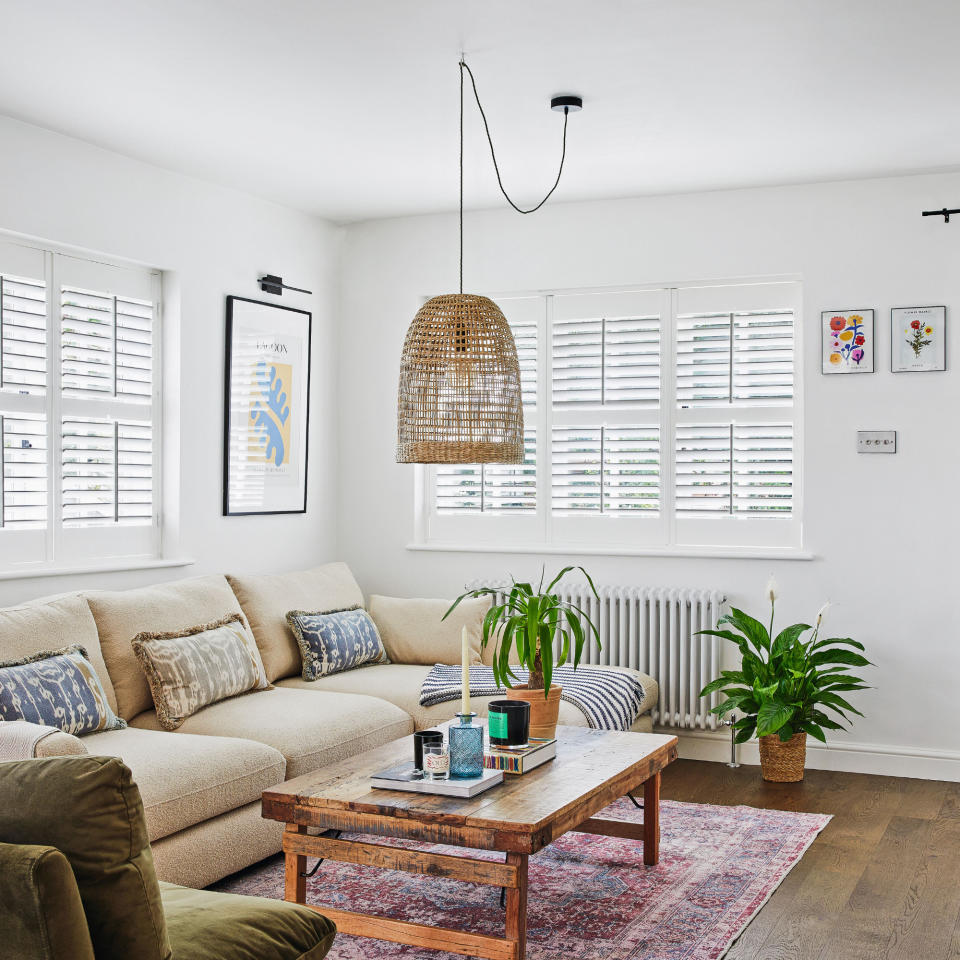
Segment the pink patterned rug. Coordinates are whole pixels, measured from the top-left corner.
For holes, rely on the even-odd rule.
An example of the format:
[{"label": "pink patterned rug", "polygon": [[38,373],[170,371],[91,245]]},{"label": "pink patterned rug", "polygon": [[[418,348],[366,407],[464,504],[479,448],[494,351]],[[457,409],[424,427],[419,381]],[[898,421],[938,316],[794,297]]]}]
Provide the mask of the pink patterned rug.
[{"label": "pink patterned rug", "polygon": [[[657,868],[644,867],[640,843],[584,834],[568,834],[529,860],[528,960],[716,960],[722,956],[832,818],[826,815],[663,801],[661,813],[661,860]],[[441,926],[459,926],[480,933],[503,937],[504,914],[499,905],[499,889],[327,861],[308,882],[307,902]],[[329,956],[333,960],[454,960],[453,954],[340,935]],[[274,898],[283,897],[283,862],[279,855],[217,883],[215,890]],[[643,814],[624,798],[606,809],[603,816],[641,822]],[[464,851],[439,845],[369,838],[374,841],[455,854]],[[475,852],[475,856],[502,860],[502,854]]]}]

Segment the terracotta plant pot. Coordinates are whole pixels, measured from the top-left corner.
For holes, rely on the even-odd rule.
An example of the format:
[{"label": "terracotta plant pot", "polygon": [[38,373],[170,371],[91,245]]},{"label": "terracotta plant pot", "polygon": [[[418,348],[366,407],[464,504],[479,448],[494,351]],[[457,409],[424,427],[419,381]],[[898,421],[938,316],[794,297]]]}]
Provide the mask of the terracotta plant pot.
[{"label": "terracotta plant pot", "polygon": [[762,775],[764,780],[772,782],[798,782],[803,780],[804,772],[807,733],[800,732],[795,734],[786,742],[781,741],[778,734],[767,735],[759,738],[759,746]]},{"label": "terracotta plant pot", "polygon": [[507,689],[507,698],[513,700],[524,700],[530,703],[530,721],[529,734],[531,738],[544,739],[555,738],[562,687],[553,684],[546,698],[542,689],[530,690],[524,685]]}]

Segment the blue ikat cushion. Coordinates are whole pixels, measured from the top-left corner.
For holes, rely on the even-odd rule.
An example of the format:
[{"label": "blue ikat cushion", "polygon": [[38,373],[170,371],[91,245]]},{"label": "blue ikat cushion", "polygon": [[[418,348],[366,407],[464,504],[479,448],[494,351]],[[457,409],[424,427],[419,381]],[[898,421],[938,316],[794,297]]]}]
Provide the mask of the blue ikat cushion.
[{"label": "blue ikat cushion", "polygon": [[311,681],[367,664],[389,662],[376,626],[366,611],[360,606],[337,611],[323,612],[290,611],[285,617],[296,637],[302,658],[302,678]]},{"label": "blue ikat cushion", "polygon": [[126,727],[125,721],[115,715],[110,707],[102,685],[82,646],[72,645],[59,650],[43,652],[20,661],[0,663],[0,721],[24,720],[57,728],[69,734],[77,735]]}]

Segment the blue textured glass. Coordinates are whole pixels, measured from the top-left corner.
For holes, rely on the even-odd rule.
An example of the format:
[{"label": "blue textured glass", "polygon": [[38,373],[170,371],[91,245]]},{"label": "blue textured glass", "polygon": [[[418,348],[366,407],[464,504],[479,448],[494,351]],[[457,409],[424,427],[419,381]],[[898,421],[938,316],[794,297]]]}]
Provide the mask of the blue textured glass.
[{"label": "blue textured glass", "polygon": [[452,724],[449,729],[450,776],[454,778],[479,778],[483,773],[483,759],[484,729],[482,725],[473,722],[474,713],[457,715],[460,725]]}]

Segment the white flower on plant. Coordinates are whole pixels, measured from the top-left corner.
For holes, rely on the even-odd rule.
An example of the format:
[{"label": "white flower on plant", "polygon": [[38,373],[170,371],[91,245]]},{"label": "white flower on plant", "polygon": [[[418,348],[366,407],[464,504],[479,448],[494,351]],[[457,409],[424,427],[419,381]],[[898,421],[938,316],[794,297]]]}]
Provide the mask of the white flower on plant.
[{"label": "white flower on plant", "polygon": [[828,599],[822,606],[818,612],[816,622],[816,626],[819,627],[823,618],[826,614],[831,606],[831,602]]},{"label": "white flower on plant", "polygon": [[777,582],[775,578],[771,576],[768,581],[766,587],[766,593],[771,603],[775,602],[779,594],[779,590]]}]

